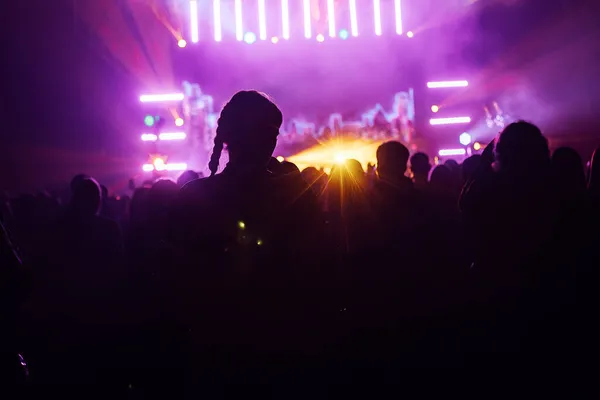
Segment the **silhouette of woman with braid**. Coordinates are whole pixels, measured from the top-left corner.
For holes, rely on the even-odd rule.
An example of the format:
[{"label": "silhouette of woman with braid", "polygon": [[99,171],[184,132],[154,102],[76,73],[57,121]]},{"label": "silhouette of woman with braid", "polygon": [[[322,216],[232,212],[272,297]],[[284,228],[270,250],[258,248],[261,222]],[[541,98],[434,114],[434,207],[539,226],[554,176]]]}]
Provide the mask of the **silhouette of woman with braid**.
[{"label": "silhouette of woman with braid", "polygon": [[[265,333],[269,326],[283,319],[278,312],[293,313],[296,306],[309,307],[301,298],[315,290],[307,290],[305,282],[320,282],[311,273],[322,261],[317,247],[323,244],[318,235],[324,230],[316,196],[299,174],[272,174],[267,167],[274,151],[283,117],[281,111],[267,96],[255,91],[242,91],[235,94],[222,110],[218,121],[214,149],[209,163],[210,177],[191,181],[181,189],[179,199],[173,210],[170,233],[175,256],[174,265],[179,275],[172,280],[176,283],[176,295],[180,301],[178,309],[188,309],[187,315],[202,319],[200,328],[193,332],[201,332],[203,346],[216,340],[227,343],[226,347],[251,344],[251,348],[259,349],[287,346],[291,336],[274,338]],[[221,173],[217,174],[221,152],[226,148],[229,154],[229,162]],[[251,321],[265,321],[259,325]]]}]

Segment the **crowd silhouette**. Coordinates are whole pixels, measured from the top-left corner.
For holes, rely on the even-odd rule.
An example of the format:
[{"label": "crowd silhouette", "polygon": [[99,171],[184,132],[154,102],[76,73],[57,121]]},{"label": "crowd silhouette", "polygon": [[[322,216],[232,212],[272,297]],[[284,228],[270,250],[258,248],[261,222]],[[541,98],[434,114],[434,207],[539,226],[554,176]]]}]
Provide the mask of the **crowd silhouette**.
[{"label": "crowd silhouette", "polygon": [[[426,153],[411,154],[402,143],[391,141],[378,147],[376,168],[365,171],[355,159],[335,166],[328,175],[312,167],[301,171],[295,165],[272,157],[284,116],[270,98],[253,90],[236,93],[221,111],[208,178],[189,170],[176,182],[165,178],[136,187],[131,199],[110,197],[96,179],[82,174],[72,179],[69,196],[45,193],[2,199],[1,299],[4,378],[37,384],[82,384],[141,394],[141,398],[187,394],[221,382],[267,382],[291,377],[343,382],[364,374],[409,367],[526,366],[583,367],[594,358],[597,251],[600,216],[600,151],[596,151],[587,171],[579,154],[567,147],[550,152],[547,140],[535,125],[522,121],[510,124],[479,154],[460,163],[448,162],[433,168]],[[217,174],[220,155],[226,147],[230,160],[222,173]]]}]

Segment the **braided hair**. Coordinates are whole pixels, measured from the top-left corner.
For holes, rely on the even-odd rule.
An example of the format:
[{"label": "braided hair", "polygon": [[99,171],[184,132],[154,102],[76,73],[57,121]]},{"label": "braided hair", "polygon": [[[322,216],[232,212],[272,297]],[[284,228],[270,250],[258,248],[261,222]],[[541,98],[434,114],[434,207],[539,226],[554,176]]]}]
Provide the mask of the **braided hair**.
[{"label": "braided hair", "polygon": [[[268,136],[277,137],[283,121],[283,115],[275,103],[264,94],[254,91],[240,91],[235,94],[222,110],[218,121],[213,150],[209,163],[209,168],[211,176],[215,175],[218,169],[221,154],[225,144],[240,143],[252,143],[253,139]],[[247,146],[239,146],[243,148]]]}]

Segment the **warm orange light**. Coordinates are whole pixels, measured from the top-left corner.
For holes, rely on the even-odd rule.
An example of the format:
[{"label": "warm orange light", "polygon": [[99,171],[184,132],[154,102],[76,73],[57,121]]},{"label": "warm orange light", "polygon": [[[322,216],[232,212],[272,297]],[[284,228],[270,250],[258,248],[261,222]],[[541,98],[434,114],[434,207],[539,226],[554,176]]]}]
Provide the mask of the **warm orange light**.
[{"label": "warm orange light", "polygon": [[179,117],[175,119],[175,124],[178,128],[179,127],[183,126],[184,122],[185,121],[181,118]]},{"label": "warm orange light", "polygon": [[482,147],[480,143],[479,142],[475,142],[473,145],[473,149],[476,151],[479,151],[481,148]]},{"label": "warm orange light", "polygon": [[186,40],[182,39],[181,38],[178,42],[178,46],[181,48],[185,48],[187,45],[187,44]]},{"label": "warm orange light", "polygon": [[435,105],[433,105],[431,106],[431,110],[433,113],[437,113],[439,110],[439,106]]}]

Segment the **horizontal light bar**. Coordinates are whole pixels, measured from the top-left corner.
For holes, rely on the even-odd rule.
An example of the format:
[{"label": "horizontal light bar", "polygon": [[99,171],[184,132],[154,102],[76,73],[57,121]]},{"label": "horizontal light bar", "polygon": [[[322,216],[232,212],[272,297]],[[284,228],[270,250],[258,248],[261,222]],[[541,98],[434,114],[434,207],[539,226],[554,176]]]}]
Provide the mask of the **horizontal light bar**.
[{"label": "horizontal light bar", "polygon": [[464,148],[460,148],[458,149],[443,149],[439,150],[438,155],[441,156],[461,156],[466,154],[466,150]]},{"label": "horizontal light bar", "polygon": [[427,87],[431,89],[436,88],[448,88],[467,87],[468,85],[468,81],[464,80],[458,80],[456,81],[445,81],[427,82]]},{"label": "horizontal light bar", "polygon": [[159,140],[164,141],[181,140],[185,140],[187,136],[185,132],[165,132],[158,135],[150,133],[145,133],[141,135],[141,141],[155,141]]},{"label": "horizontal light bar", "polygon": [[180,101],[184,100],[184,93],[171,93],[169,94],[148,94],[140,96],[140,102],[144,103],[155,102],[165,102]]},{"label": "horizontal light bar", "polygon": [[438,125],[459,124],[463,124],[472,122],[470,117],[451,117],[449,118],[434,118],[430,119],[430,125]]},{"label": "horizontal light bar", "polygon": [[152,164],[145,164],[142,166],[142,170],[146,172],[159,171],[184,171],[188,169],[186,163],[170,163],[166,164],[160,164],[156,167]]}]

